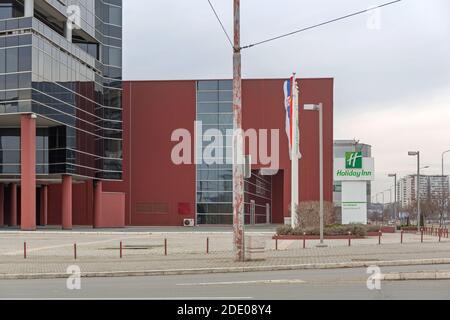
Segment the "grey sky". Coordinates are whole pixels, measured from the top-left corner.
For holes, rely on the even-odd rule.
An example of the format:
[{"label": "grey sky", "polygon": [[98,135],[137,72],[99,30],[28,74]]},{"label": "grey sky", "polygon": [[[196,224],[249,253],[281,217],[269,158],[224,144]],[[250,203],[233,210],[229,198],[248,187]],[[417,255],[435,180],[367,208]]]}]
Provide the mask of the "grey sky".
[{"label": "grey sky", "polygon": [[[381,10],[380,30],[367,28],[368,14],[356,17],[281,40],[243,51],[243,73],[246,78],[288,77],[295,70],[300,77],[335,77],[335,138],[356,138],[373,145],[378,175],[374,187],[376,192],[382,191],[394,184],[384,176],[391,171],[402,175],[412,172],[415,167],[414,159],[407,157],[407,149],[422,150],[424,164],[432,167],[425,172],[432,174],[440,172],[440,156],[442,151],[450,148],[450,0],[404,0],[400,3]],[[124,5],[124,79],[170,79],[231,78],[232,70],[230,46],[205,0],[125,0]],[[242,43],[247,44],[386,2],[385,0],[242,0]],[[232,0],[212,0],[228,31],[232,35]],[[450,164],[445,167],[450,171]]]}]

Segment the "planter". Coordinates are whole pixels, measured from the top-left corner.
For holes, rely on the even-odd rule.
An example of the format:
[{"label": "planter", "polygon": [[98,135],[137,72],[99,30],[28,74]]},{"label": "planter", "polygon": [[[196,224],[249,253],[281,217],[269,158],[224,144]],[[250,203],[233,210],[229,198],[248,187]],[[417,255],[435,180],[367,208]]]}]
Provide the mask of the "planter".
[{"label": "planter", "polygon": [[382,227],[381,229],[382,233],[396,233],[396,227]]}]

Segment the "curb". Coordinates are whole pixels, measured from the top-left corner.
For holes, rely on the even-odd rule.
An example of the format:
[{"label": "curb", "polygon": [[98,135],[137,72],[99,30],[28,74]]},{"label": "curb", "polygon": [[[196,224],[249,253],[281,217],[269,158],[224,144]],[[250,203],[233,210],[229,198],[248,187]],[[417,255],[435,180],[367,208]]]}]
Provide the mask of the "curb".
[{"label": "curb", "polygon": [[[129,277],[183,275],[190,275],[224,273],[264,272],[271,271],[311,270],[339,269],[358,268],[365,268],[376,265],[377,267],[400,266],[431,265],[450,264],[450,258],[443,258],[441,259],[403,260],[392,261],[364,262],[331,263],[317,264],[307,264],[291,265],[269,266],[239,267],[217,268],[181,269],[157,270],[129,271],[89,272],[81,273],[82,278]],[[392,281],[399,280],[438,280],[450,279],[450,272],[423,272],[421,273],[403,273],[382,275],[382,280]],[[58,279],[67,278],[73,274],[61,273],[31,273],[29,274],[0,274],[0,280]]]},{"label": "curb", "polygon": [[422,271],[420,272],[416,272],[394,273],[384,274],[381,276],[381,280],[386,281],[398,281],[415,280],[419,281],[420,280],[450,280],[450,271]]}]

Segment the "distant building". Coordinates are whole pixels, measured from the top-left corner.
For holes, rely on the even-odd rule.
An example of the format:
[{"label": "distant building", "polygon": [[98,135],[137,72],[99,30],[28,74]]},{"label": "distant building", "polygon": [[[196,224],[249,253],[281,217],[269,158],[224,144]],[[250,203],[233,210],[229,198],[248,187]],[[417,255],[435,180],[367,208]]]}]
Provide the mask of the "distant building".
[{"label": "distant building", "polygon": [[[448,201],[448,197],[450,188],[449,183],[449,176],[433,175],[420,175],[420,197],[422,201],[429,201],[441,204],[445,198],[444,206]],[[410,207],[416,203],[416,195],[417,175],[410,175],[398,180],[397,196],[399,203],[402,208]]]},{"label": "distant building", "polygon": [[[334,140],[334,158],[345,158],[345,152],[362,152],[363,157],[367,157],[368,158],[372,157],[372,146],[365,144],[359,142],[355,140]],[[333,190],[333,199],[335,207],[341,207],[342,195],[342,182],[334,181]],[[368,186],[367,190],[368,203],[371,203],[371,182],[367,182]]]}]

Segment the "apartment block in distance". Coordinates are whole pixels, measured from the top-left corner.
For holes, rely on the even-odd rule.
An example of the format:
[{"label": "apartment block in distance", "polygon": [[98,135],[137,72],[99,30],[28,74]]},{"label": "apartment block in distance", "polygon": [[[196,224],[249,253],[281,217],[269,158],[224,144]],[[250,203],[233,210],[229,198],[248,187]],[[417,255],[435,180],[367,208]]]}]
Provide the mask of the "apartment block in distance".
[{"label": "apartment block in distance", "polygon": [[[435,175],[420,175],[420,186],[419,190],[421,201],[422,202],[428,201],[442,205],[447,206],[449,191],[449,176]],[[399,200],[399,205],[403,208],[407,208],[415,205],[417,196],[417,175],[409,175],[398,181],[397,196]]]}]

